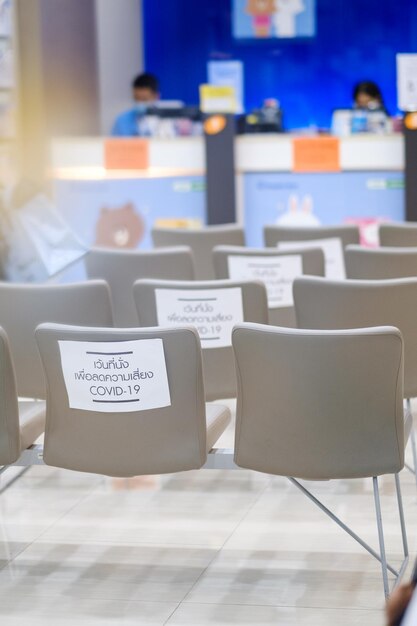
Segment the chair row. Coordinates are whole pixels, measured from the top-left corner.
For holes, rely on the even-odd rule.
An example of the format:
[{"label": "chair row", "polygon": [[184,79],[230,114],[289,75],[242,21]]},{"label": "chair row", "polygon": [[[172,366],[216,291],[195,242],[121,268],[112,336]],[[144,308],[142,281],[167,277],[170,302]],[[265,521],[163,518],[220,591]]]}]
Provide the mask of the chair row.
[{"label": "chair row", "polygon": [[[320,508],[381,562],[385,593],[389,593],[388,571],[398,579],[406,566],[408,551],[398,474],[404,466],[405,422],[403,403],[403,339],[399,330],[390,326],[345,330],[310,330],[288,329],[248,323],[235,326],[232,338],[238,381],[234,461],[236,466],[286,477],[317,504],[317,499],[300,483],[299,479],[316,480],[372,478],[373,482],[380,550],[376,552],[320,502]],[[127,329],[110,329],[41,324],[35,332],[47,384],[46,423],[43,459],[46,464],[67,469],[116,476],[170,473],[204,467],[210,451],[230,421],[230,410],[220,405],[205,403],[201,342],[194,327]],[[386,562],[378,483],[378,476],[394,473],[397,493],[405,559],[399,571]],[[17,399],[11,383],[3,391],[5,402],[0,408],[0,420],[17,426]],[[13,382],[13,368],[4,331],[0,331],[0,362],[9,382]],[[13,445],[13,433],[10,427],[7,431],[9,448]]]},{"label": "chair row", "polygon": [[[149,279],[138,282],[133,290],[133,273],[119,297],[122,306],[127,300],[132,310],[132,326],[148,326],[181,323],[194,324],[200,328],[204,353],[207,399],[214,399],[235,396],[236,385],[229,338],[225,338],[234,324],[242,322],[271,323],[279,324],[278,314],[282,314],[282,309],[269,309],[265,287],[259,282],[244,280],[198,281],[162,281]],[[117,316],[114,323],[109,287],[102,281],[89,281],[78,285],[33,285],[29,286],[0,284],[0,322],[10,337],[17,374],[19,395],[31,398],[44,398],[43,380],[36,347],[33,340],[33,332],[37,325],[45,321],[75,325],[111,327],[118,324]],[[415,296],[415,281],[411,279],[400,287],[394,285],[362,283],[362,294],[379,293],[381,317],[368,319],[374,308],[368,308],[368,316],[361,316],[362,307],[358,306],[353,326],[376,325],[386,323],[399,327],[408,338],[406,343],[411,345],[414,328],[413,313],[416,309]],[[404,269],[408,260],[410,268],[415,262],[415,252],[405,252],[405,258],[399,252],[365,251],[351,247],[346,254],[356,268],[355,276],[360,278],[393,276],[395,268],[400,270],[392,260],[400,258]],[[313,265],[324,267],[320,251],[311,250],[300,253],[304,269],[309,267],[311,275],[315,273]],[[216,261],[220,270],[226,272],[229,249],[216,250]],[[127,276],[125,271],[114,272],[113,282],[117,289],[123,281],[116,276]],[[192,307],[184,301],[185,291],[193,291],[195,301]],[[397,313],[388,315],[390,301]],[[226,317],[222,315],[224,306],[230,307]],[[219,331],[222,335],[219,340],[212,340]],[[207,298],[215,298],[209,305],[203,299]],[[292,283],[286,286],[292,297]],[[113,298],[113,306],[120,301]],[[303,314],[299,306],[298,317]],[[326,319],[326,311],[321,318]],[[170,307],[170,320],[167,312]],[[172,297],[167,301],[169,292]]]},{"label": "chair row", "polygon": [[[217,278],[212,261],[212,251],[215,246],[245,246],[245,236],[243,228],[235,224],[222,225],[207,226],[200,230],[161,228],[153,228],[152,233],[152,239],[155,247],[188,246],[193,251],[195,267],[195,278],[199,280],[205,280]],[[266,247],[275,247],[286,242],[306,242],[312,240],[338,239],[344,249],[347,245],[357,245],[360,241],[360,235],[359,228],[355,225],[326,226],[312,227],[294,227],[275,225],[266,225],[263,230],[264,243]],[[401,224],[382,223],[379,227],[380,246],[401,247],[417,247],[417,225],[409,223]]]},{"label": "chair row", "polygon": [[[198,328],[203,346],[204,372],[207,400],[236,397],[236,381],[231,344],[231,329],[235,323],[246,321],[268,324],[267,294],[263,283],[251,281],[207,281],[201,282],[161,281],[148,279],[139,281],[133,286],[131,298],[137,311],[135,326],[164,326],[192,325]],[[24,285],[0,284],[0,324],[8,334],[16,374],[18,396],[26,398],[44,399],[46,394],[44,377],[34,336],[35,329],[39,324],[47,322],[78,326],[114,328],[110,291],[106,282],[97,280],[76,284],[54,285]]]},{"label": "chair row", "polygon": [[[186,246],[191,249],[194,261],[195,279],[200,280],[208,280],[218,278],[217,272],[212,254],[215,247],[220,246],[231,246],[245,248],[245,236],[243,228],[233,224],[206,226],[199,230],[160,228],[153,228],[152,237],[155,248],[181,246]],[[324,246],[329,239],[332,245],[339,246],[341,254],[346,245],[359,243],[360,236],[358,227],[354,225],[347,225],[327,227],[303,228],[284,227],[271,225],[264,228],[264,240],[265,246],[275,248],[279,247],[283,250],[292,249],[294,241],[298,248],[307,247],[310,240],[319,240]]]},{"label": "chair row", "polygon": [[[235,246],[216,246],[210,253],[210,261],[214,269],[215,279],[263,280],[267,286],[269,305],[269,320],[271,324],[294,327],[295,321],[291,289],[292,279],[303,274],[321,276],[325,275],[325,256],[322,249],[301,249],[298,243],[294,249],[284,250],[273,248],[258,249]],[[140,278],[174,280],[194,280],[193,255],[188,247],[179,247],[144,251],[121,251],[102,249],[93,249],[86,258],[86,267],[89,278],[106,280],[111,290],[116,325],[120,327],[131,327],[137,324],[136,313],[132,297],[132,284]],[[417,276],[417,248],[386,248],[370,249],[355,245],[348,245],[344,250],[342,277],[374,279]],[[337,272],[332,274],[336,279],[341,277]]]},{"label": "chair row", "polygon": [[[296,311],[301,324],[306,326],[323,323],[325,330],[301,331],[274,328],[259,324],[246,326],[238,325],[238,328],[250,329],[259,345],[247,347],[247,357],[251,356],[252,362],[248,367],[250,373],[246,379],[238,359],[238,407],[242,406],[243,396],[250,397],[248,390],[253,379],[253,390],[258,390],[257,401],[250,404],[247,415],[259,420],[261,416],[267,416],[271,426],[277,420],[281,421],[286,414],[287,435],[293,443],[299,435],[295,423],[293,432],[288,418],[300,420],[289,411],[284,389],[289,388],[293,394],[302,394],[306,390],[304,414],[312,423],[309,428],[316,428],[316,436],[325,440],[321,449],[316,442],[311,449],[311,457],[326,452],[333,458],[331,447],[326,448],[328,443],[327,432],[330,428],[320,421],[319,416],[325,414],[320,402],[330,396],[335,403],[332,407],[332,412],[338,407],[347,423],[351,421],[359,430],[361,439],[365,430],[374,442],[374,457],[367,459],[374,472],[378,462],[385,463],[389,457],[379,439],[387,430],[383,420],[379,424],[383,433],[378,432],[377,425],[379,406],[375,395],[375,388],[371,385],[366,393],[362,390],[363,405],[356,405],[356,414],[349,403],[340,400],[347,377],[362,389],[361,385],[367,385],[369,376],[386,385],[385,367],[392,364],[390,352],[385,353],[358,339],[376,358],[371,365],[366,359],[362,371],[350,357],[352,349],[349,342],[345,344],[346,353],[341,360],[333,378],[329,378],[327,367],[333,372],[333,365],[326,352],[321,353],[317,346],[329,342],[329,350],[333,355],[333,336],[344,337],[345,331],[328,330],[339,323],[341,327],[387,325],[395,326],[401,330],[401,353],[404,345],[405,363],[401,360],[401,367],[396,362],[394,369],[397,374],[396,401],[403,393],[406,398],[416,395],[415,357],[416,344],[414,337],[413,313],[417,302],[417,279],[408,279],[385,281],[329,281],[322,278],[305,277],[295,280],[294,290]],[[111,306],[108,286],[99,281],[80,285],[48,286],[33,286],[29,287],[5,285],[0,303],[7,303],[8,319],[0,310],[0,320],[6,322],[21,361],[15,365],[25,368],[20,371],[21,395],[45,398],[45,384],[34,338],[34,329],[38,323],[46,320],[64,322],[65,328],[53,325],[56,340],[50,342],[51,365],[47,366],[43,358],[48,377],[48,398],[54,398],[51,405],[62,418],[61,431],[55,423],[51,421],[50,434],[62,432],[62,439],[58,438],[57,456],[46,456],[46,462],[61,467],[112,474],[116,471],[117,454],[110,451],[110,443],[102,446],[103,433],[109,432],[108,442],[115,437],[116,447],[122,451],[126,437],[134,447],[134,436],[139,435],[130,422],[114,420],[114,416],[119,413],[112,401],[110,414],[96,419],[91,411],[81,411],[78,419],[74,419],[74,408],[69,405],[67,388],[63,386],[62,354],[58,350],[60,341],[106,343],[134,341],[141,338],[162,339],[178,329],[117,330],[100,328],[91,329],[85,326],[111,326]],[[8,452],[9,456],[0,461],[4,463],[13,462],[14,458],[42,432],[42,415],[44,408],[42,403],[34,403],[35,415],[26,423],[31,427],[24,432],[24,424],[18,427],[15,419],[11,421],[10,407],[16,406],[15,392],[13,392],[13,378],[5,369],[3,374],[5,407],[3,433],[1,450]],[[157,312],[158,297],[157,292],[184,291],[191,290],[191,296],[183,306],[195,306],[198,284],[143,280],[135,284],[135,299],[147,325],[160,321]],[[199,460],[203,462],[208,449],[212,447],[229,418],[222,408],[208,408],[205,429],[199,428],[201,442]],[[239,288],[226,280],[223,285],[212,283],[212,289],[218,291],[240,288],[242,300],[247,310],[263,301],[264,319],[266,315],[266,295],[264,286],[259,283],[242,284]],[[283,472],[282,468],[272,471],[274,456],[281,459],[281,449],[265,448],[271,437],[269,433],[263,442],[262,454],[263,464],[251,468],[272,473]],[[214,370],[222,379],[227,377],[221,368],[224,364],[228,372],[235,372],[234,359],[231,347],[224,346],[218,350],[221,357],[213,360]],[[214,348],[207,348],[198,358],[203,361],[203,366],[197,365],[191,358],[192,368],[201,378],[206,400],[208,393],[204,388],[204,383],[210,370],[210,354],[215,354]],[[396,431],[398,452],[404,444],[410,431],[410,413],[401,409],[399,413],[404,421]],[[174,445],[171,456],[167,455],[167,471],[176,471],[172,458],[179,460],[185,458],[182,453],[176,457],[173,433],[166,428],[158,431],[167,433],[167,443]],[[300,363],[309,350],[307,340],[300,337],[317,337],[317,345],[312,353],[309,369],[304,370]],[[99,394],[99,401],[106,392],[106,387],[118,394],[117,386],[112,379],[110,384],[95,385],[93,394]],[[183,369],[183,364],[189,357],[183,352],[170,362],[181,372],[185,368],[189,380],[191,375],[186,365]],[[238,420],[237,436],[242,444],[252,442],[259,450],[260,442],[247,437]],[[291,472],[296,485],[301,488],[295,478],[300,477],[315,479],[307,470],[308,465],[301,464],[302,470]],[[106,379],[101,380],[103,368],[100,367],[93,382],[107,383]],[[184,434],[183,422],[176,421],[170,424],[176,433],[176,426]],[[136,464],[130,470],[135,473],[146,473],[144,467]],[[346,335],[357,334],[367,337],[368,330],[349,331]],[[322,308],[330,315],[333,311],[333,322],[323,318]],[[278,394],[269,402],[266,388],[270,388],[269,395],[275,389]],[[85,374],[83,363],[76,361],[77,372]],[[374,411],[375,406],[374,422],[369,422],[366,410]],[[19,434],[20,440],[15,437],[13,446],[9,440],[10,432]],[[355,460],[349,471],[358,472],[360,467]],[[280,351],[276,357],[269,353],[272,345]],[[244,456],[238,459],[238,466],[252,467],[244,462]],[[129,466],[125,464],[120,466],[119,473],[126,474]],[[88,451],[80,443],[85,441],[90,451],[89,461],[85,460]],[[332,298],[325,292],[333,286],[336,290]],[[339,291],[348,289],[349,293],[342,300]],[[235,389],[223,390],[226,396],[234,395]],[[68,323],[82,325],[82,329],[67,327]],[[156,474],[163,471],[163,466],[159,464],[155,470]],[[306,429],[307,440],[311,443],[311,432]],[[340,427],[337,419],[333,424],[339,433]],[[298,357],[298,362],[291,355],[294,348]],[[264,377],[264,386],[259,382],[257,375]],[[16,316],[16,311],[24,311],[25,315]],[[300,317],[310,314],[312,321]],[[179,325],[179,319],[172,319],[173,324]],[[280,338],[275,345],[275,331]],[[403,383],[403,370],[405,366],[405,387]],[[307,412],[307,395],[311,406]],[[395,393],[392,382],[389,393]],[[97,445],[101,452],[93,454]],[[84,432],[84,428],[90,428],[91,432]],[[97,459],[103,464],[100,470]],[[281,434],[281,424],[276,427]],[[340,317],[342,305],[344,317]],[[110,359],[114,359],[112,347]],[[252,426],[254,434],[258,427]],[[210,306],[215,306],[209,297]],[[59,396],[54,395],[54,391],[59,391]],[[349,477],[343,474],[334,477]],[[234,351],[238,349],[235,340]],[[186,345],[185,336],[181,340]],[[86,382],[91,386],[91,378]],[[308,454],[304,450],[300,456]],[[200,304],[201,293],[197,299]],[[350,393],[348,384],[346,393]],[[147,426],[153,432],[148,421]],[[148,459],[144,454],[141,459]],[[104,431],[99,430],[105,425]],[[184,295],[180,293],[181,301]]]},{"label": "chair row", "polygon": [[[262,324],[237,324],[232,336],[238,376],[235,462],[239,466],[289,477],[294,484],[317,503],[298,479],[319,480],[334,478],[372,477],[381,550],[378,555],[349,529],[349,533],[382,562],[385,594],[389,591],[388,570],[399,578],[406,564],[408,553],[398,474],[404,463],[404,448],[411,423],[409,411],[403,409],[402,398],[416,395],[413,385],[412,318],[416,303],[417,279],[382,281],[332,281],[307,276],[294,282],[294,300],[299,323],[310,330],[295,330],[269,327]],[[45,449],[45,462],[54,466],[113,475],[172,472],[201,467],[231,417],[225,407],[203,404],[208,395],[203,385],[207,367],[201,343],[194,328],[107,329],[86,327],[87,322],[70,320],[83,328],[45,324],[35,331],[48,383]],[[11,328],[16,311],[32,311],[50,321],[57,308],[56,303],[48,302],[48,294],[59,293],[61,322],[75,306],[92,319],[98,310],[111,312],[109,289],[98,281],[93,303],[87,293],[91,285],[28,288],[33,300],[15,300],[11,291],[7,298]],[[130,396],[145,392],[151,368],[129,372],[133,377],[115,385],[113,378],[121,375],[115,367],[115,353],[125,355],[128,342],[162,341],[166,380],[165,389],[158,385],[149,393],[165,404],[127,411],[121,410],[120,393],[124,403],[143,400]],[[405,561],[398,571],[386,563],[379,502],[378,475],[395,473]],[[2,333],[0,339],[4,385],[4,432],[15,435],[14,444],[3,438],[1,449],[15,457],[32,440],[15,419],[17,402],[7,337]],[[158,292],[191,291],[197,292],[202,285],[145,280],[135,284],[134,297],[144,316],[158,316]],[[223,290],[240,288],[242,301],[262,300],[266,311],[266,293],[262,284],[250,283],[250,295],[243,297],[243,287],[224,281]],[[68,371],[64,344],[87,344],[86,355],[96,354],[83,364],[84,354],[75,351]],[[15,339],[26,345],[21,357],[27,361],[29,379],[38,368],[29,365],[29,343],[17,329]],[[39,402],[36,406],[38,429],[32,425],[32,436],[38,434],[44,408]],[[197,379],[201,389],[186,395],[183,369],[191,387]],[[71,389],[69,378],[83,383],[84,389]],[[77,404],[84,394],[91,403],[89,408]],[[23,296],[26,287],[6,286]],[[187,303],[202,303],[200,295],[187,299]],[[335,520],[335,516],[320,503],[320,507]],[[211,288],[222,291],[217,281]],[[323,319],[324,309],[330,316]]]},{"label": "chair row", "polygon": [[[250,280],[263,280],[267,286],[269,298],[269,320],[272,325],[295,326],[295,321],[291,290],[291,278],[301,274],[324,275],[324,256],[321,249],[295,250],[290,253],[276,250],[260,249],[252,249],[234,246],[217,246],[212,253],[216,279]],[[108,283],[112,296],[115,324],[120,327],[133,327],[137,325],[137,314],[132,296],[133,283],[140,278],[188,281],[194,280],[192,251],[188,248],[180,247],[145,251],[119,251],[107,249],[93,249],[85,259],[87,274],[90,279],[103,279]]]}]

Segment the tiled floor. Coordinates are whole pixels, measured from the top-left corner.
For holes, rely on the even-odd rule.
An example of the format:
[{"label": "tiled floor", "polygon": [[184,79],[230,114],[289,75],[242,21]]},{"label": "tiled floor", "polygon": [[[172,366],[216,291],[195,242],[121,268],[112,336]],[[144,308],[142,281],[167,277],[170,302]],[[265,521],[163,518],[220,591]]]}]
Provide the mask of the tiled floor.
[{"label": "tiled floor", "polygon": [[[159,477],[122,481],[35,466],[0,496],[0,626],[69,625],[95,626],[184,625],[335,626],[384,626],[383,597],[379,564],[329,520],[286,480],[245,471],[202,471]],[[377,546],[371,481],[359,480],[309,484],[316,494],[367,540]],[[393,478],[387,477],[381,480],[387,551],[396,565],[402,556]],[[406,469],[401,476],[411,555],[417,554],[417,492],[412,475]],[[230,445],[231,429],[220,443]]]}]

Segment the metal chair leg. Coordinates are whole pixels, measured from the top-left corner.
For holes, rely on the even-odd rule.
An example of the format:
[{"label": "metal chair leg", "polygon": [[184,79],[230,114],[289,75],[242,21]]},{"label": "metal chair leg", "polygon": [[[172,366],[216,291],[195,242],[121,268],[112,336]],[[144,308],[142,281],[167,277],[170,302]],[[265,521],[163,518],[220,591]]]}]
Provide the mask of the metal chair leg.
[{"label": "metal chair leg", "polygon": [[[415,433],[414,424],[412,424],[410,434],[411,447],[412,451],[413,461],[413,471],[415,480],[417,486],[417,453],[416,438]],[[407,403],[410,411],[411,413],[410,400],[407,400]]]},{"label": "metal chair leg", "polygon": [[399,583],[408,563],[408,547],[400,483],[398,475],[395,475],[395,481],[396,487],[398,508],[401,527],[404,556],[403,562],[398,570],[394,568],[387,562],[386,557],[379,492],[378,480],[377,476],[373,478],[373,484],[376,514],[380,552],[379,554],[321,502],[297,480],[292,477],[286,477],[315,504],[376,559],[380,562],[382,570],[383,582],[385,597],[389,596],[390,591],[388,577],[388,572],[394,575],[395,579],[394,588]]},{"label": "metal chair leg", "polygon": [[400,479],[399,474],[395,474],[395,481],[397,497],[399,515],[401,527],[403,547],[404,559],[394,584],[394,588],[399,584],[406,568],[408,564],[409,559],[409,555],[407,535],[404,514],[401,491]]},{"label": "metal chair leg", "polygon": [[[355,532],[349,527],[318,499],[297,480],[292,477],[287,477],[290,482],[291,482],[301,491],[332,520],[336,523],[348,534],[373,556],[377,560],[381,563],[381,556]],[[400,573],[389,564],[385,566],[396,578]]]},{"label": "metal chair leg", "polygon": [[[406,462],[405,466],[410,472],[414,474],[416,485],[417,487],[417,452],[416,439],[414,425],[412,422],[409,438],[410,438],[413,461],[412,466]],[[407,409],[410,413],[412,418],[411,400],[407,398],[406,403]]]},{"label": "metal chair leg", "polygon": [[389,588],[387,566],[385,550],[385,546],[382,522],[381,508],[380,503],[378,480],[377,477],[373,477],[373,485],[375,505],[379,541],[381,562],[383,580],[384,592],[387,599],[389,596]]}]

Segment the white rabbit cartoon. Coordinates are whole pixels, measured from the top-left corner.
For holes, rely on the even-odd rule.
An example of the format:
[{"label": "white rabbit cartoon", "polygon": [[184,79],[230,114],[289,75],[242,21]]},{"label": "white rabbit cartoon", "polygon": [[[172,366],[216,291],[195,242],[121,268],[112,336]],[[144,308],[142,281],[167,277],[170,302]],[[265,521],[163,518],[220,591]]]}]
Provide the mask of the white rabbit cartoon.
[{"label": "white rabbit cartoon", "polygon": [[273,21],[276,35],[278,37],[296,37],[296,16],[304,11],[306,7],[303,0],[276,0],[276,12],[273,17]]},{"label": "white rabbit cartoon", "polygon": [[278,218],[276,223],[285,226],[316,226],[320,224],[319,219],[313,214],[313,199],[311,195],[305,195],[302,200],[301,207],[300,206],[300,201],[299,196],[295,194],[290,194],[288,201],[288,210]]}]

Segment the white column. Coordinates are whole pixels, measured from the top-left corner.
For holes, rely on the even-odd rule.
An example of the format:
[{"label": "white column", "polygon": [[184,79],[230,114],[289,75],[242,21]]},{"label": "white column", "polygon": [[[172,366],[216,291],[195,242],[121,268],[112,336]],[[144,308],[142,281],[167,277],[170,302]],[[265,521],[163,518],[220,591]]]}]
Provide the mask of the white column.
[{"label": "white column", "polygon": [[143,71],[144,60],[142,24],[142,0],[96,0],[97,47],[98,61],[100,112],[100,126],[103,134],[109,134],[114,120],[117,114],[129,108],[132,104],[131,89],[132,78]]}]

